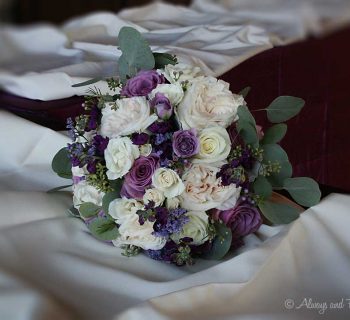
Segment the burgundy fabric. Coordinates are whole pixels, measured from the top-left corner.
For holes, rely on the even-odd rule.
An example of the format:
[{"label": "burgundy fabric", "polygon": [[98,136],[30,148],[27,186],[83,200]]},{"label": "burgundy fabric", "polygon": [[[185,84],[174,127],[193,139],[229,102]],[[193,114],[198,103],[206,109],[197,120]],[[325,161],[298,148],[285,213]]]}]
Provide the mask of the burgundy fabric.
[{"label": "burgundy fabric", "polygon": [[[241,64],[221,77],[230,83],[232,91],[237,92],[247,86],[253,87],[247,98],[250,109],[254,110],[267,107],[272,100],[280,95],[292,95],[304,98],[307,103],[300,116],[288,122],[289,130],[282,144],[286,150],[294,167],[294,176],[311,176],[321,183],[331,187],[335,187],[350,192],[350,87],[350,28],[343,30],[319,39],[312,39],[288,46],[274,48],[258,55]],[[56,130],[61,130],[65,128],[65,121],[68,116],[75,116],[82,111],[81,104],[83,100],[80,96],[48,102],[30,100],[18,97],[5,93],[0,93],[0,106],[28,119]],[[269,125],[265,118],[265,112],[254,112],[258,123],[265,126]]]}]

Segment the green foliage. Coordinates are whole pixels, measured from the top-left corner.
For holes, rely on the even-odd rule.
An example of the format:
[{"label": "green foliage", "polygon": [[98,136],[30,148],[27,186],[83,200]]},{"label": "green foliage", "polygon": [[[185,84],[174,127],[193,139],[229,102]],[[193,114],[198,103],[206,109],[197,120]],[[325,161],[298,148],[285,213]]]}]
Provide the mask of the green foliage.
[{"label": "green foliage", "polygon": [[162,69],[167,65],[172,64],[170,65],[175,65],[177,62],[177,57],[168,53],[160,53],[154,52],[153,54],[155,61],[155,68],[158,69]]},{"label": "green foliage", "polygon": [[52,161],[52,168],[55,173],[59,176],[63,178],[70,179],[72,178],[71,166],[71,162],[68,155],[68,151],[66,147],[61,149],[60,149],[54,157]]},{"label": "green foliage", "polygon": [[67,210],[68,214],[76,218],[80,218],[80,214],[78,210],[73,206],[71,207]]},{"label": "green foliage", "polygon": [[256,180],[254,181],[253,185],[254,193],[258,195],[265,199],[267,199],[271,196],[272,192],[272,187],[270,183],[265,176],[258,176]]},{"label": "green foliage", "polygon": [[270,122],[277,123],[284,122],[292,118],[298,114],[305,105],[305,101],[300,98],[288,96],[281,96],[276,99],[271,103],[267,109],[267,116]]},{"label": "green foliage", "polygon": [[72,87],[80,87],[90,85],[102,80],[104,79],[102,78],[94,78],[83,82],[72,85]]},{"label": "green foliage", "polygon": [[72,186],[72,184],[68,184],[70,185],[66,185],[53,188],[47,191],[47,193],[53,193],[67,188]]},{"label": "green foliage", "polygon": [[246,106],[239,106],[238,111],[238,116],[239,118],[236,125],[239,133],[246,144],[251,145],[254,147],[257,147],[259,141],[256,129],[256,125],[254,117],[252,115],[249,110]]},{"label": "green foliage", "polygon": [[230,228],[226,227],[226,225],[221,221],[219,222],[215,222],[215,224],[214,224],[216,236],[213,241],[211,250],[203,255],[202,258],[210,260],[219,260],[223,258],[228,252],[231,246],[232,238],[232,233]]},{"label": "green foliage", "polygon": [[82,217],[86,218],[90,218],[97,215],[99,211],[101,211],[102,208],[101,207],[89,202],[84,202],[86,203],[82,203],[79,207],[79,210]]},{"label": "green foliage", "polygon": [[300,177],[296,178],[290,178],[285,180],[283,185],[284,189],[288,191],[294,200],[301,205],[306,207],[310,207],[315,205],[319,203],[321,196],[321,192],[317,183],[317,182],[310,178],[306,177]]},{"label": "green foliage", "polygon": [[152,52],[147,42],[138,31],[131,27],[123,27],[120,31],[118,38],[119,49],[123,52],[118,62],[119,75],[123,83],[129,78],[135,76],[139,70],[152,70],[155,66],[155,60]]},{"label": "green foliage", "polygon": [[274,125],[268,129],[267,129],[261,142],[263,144],[274,144],[280,142],[284,137],[287,131],[287,125],[282,123],[280,124],[278,124]]},{"label": "green foliage", "polygon": [[88,183],[89,184],[93,186],[97,189],[102,192],[108,192],[112,190],[111,186],[106,174],[106,167],[100,163],[97,163],[96,168],[96,173],[92,174],[89,174],[86,179]]},{"label": "green foliage", "polygon": [[239,95],[243,96],[243,98],[246,98],[249,93],[251,89],[251,87],[247,87],[245,88],[239,92]]},{"label": "green foliage", "polygon": [[259,204],[259,207],[264,216],[271,222],[274,224],[286,224],[290,223],[298,218],[300,214],[300,211],[296,208],[288,204],[276,203],[267,200],[262,203]]},{"label": "green foliage", "polygon": [[104,196],[102,200],[102,208],[105,214],[108,214],[109,210],[109,203],[118,198],[120,198],[120,191],[110,191],[112,192],[107,192]]},{"label": "green foliage", "polygon": [[115,240],[119,235],[118,227],[112,219],[98,217],[93,221],[89,224],[89,229],[93,236],[100,240],[106,241]]}]

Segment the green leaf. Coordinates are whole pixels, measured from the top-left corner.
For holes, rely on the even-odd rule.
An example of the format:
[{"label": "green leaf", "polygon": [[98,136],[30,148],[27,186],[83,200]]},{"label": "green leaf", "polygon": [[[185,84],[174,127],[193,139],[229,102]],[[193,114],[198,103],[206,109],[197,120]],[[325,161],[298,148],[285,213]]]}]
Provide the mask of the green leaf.
[{"label": "green leaf", "polygon": [[300,213],[300,211],[294,207],[288,204],[276,203],[269,201],[265,201],[265,202],[259,205],[260,210],[267,219],[274,224],[287,224],[295,220],[299,217]]},{"label": "green leaf", "polygon": [[259,195],[265,199],[269,198],[271,196],[272,192],[272,187],[269,181],[263,176],[258,176],[256,180],[255,180],[253,184],[254,192]]},{"label": "green leaf", "polygon": [[117,226],[113,220],[100,217],[98,217],[88,225],[89,229],[93,236],[100,240],[106,241],[115,240],[119,235],[118,227]]},{"label": "green leaf", "polygon": [[232,233],[230,228],[226,227],[224,223],[222,222],[216,222],[215,224],[216,234],[217,234],[213,241],[212,247],[210,251],[202,256],[202,258],[212,260],[219,260],[223,258],[228,252],[231,246],[232,240]]},{"label": "green leaf", "polygon": [[108,192],[103,196],[102,203],[102,208],[105,214],[108,214],[109,210],[109,203],[118,198],[120,198],[120,192],[118,191],[111,191],[113,192]]},{"label": "green leaf", "polygon": [[103,78],[94,78],[83,82],[72,85],[72,87],[78,87],[87,86],[95,83],[99,81],[103,80]]},{"label": "green leaf", "polygon": [[251,125],[255,127],[256,125],[256,124],[255,120],[253,116],[249,110],[247,106],[241,105],[243,106],[239,106],[238,109],[237,113],[239,118],[238,122],[241,121],[247,122],[251,124]]},{"label": "green leaf", "polygon": [[54,157],[52,161],[52,168],[55,173],[59,176],[63,178],[70,179],[72,178],[71,166],[71,162],[68,156],[68,151],[66,147],[61,149],[60,149],[56,155]]},{"label": "green leaf", "polygon": [[172,64],[170,65],[175,65],[177,62],[177,57],[168,53],[161,53],[153,52],[153,54],[155,61],[155,68],[158,69],[162,69],[167,65]]},{"label": "green leaf", "polygon": [[123,180],[121,179],[118,179],[114,180],[109,180],[110,187],[114,190],[112,191],[119,192],[119,196],[117,197],[120,197],[120,192],[123,184]]},{"label": "green leaf", "polygon": [[97,215],[99,211],[101,211],[102,208],[101,207],[89,202],[85,202],[79,206],[79,210],[82,217],[86,218],[90,218]]},{"label": "green leaf", "polygon": [[310,178],[306,177],[300,177],[296,178],[290,178],[285,180],[283,186],[285,190],[287,190],[294,200],[301,205],[306,207],[310,207],[315,205],[319,203],[321,198],[321,192],[318,183],[314,180]]},{"label": "green leaf", "polygon": [[305,105],[305,101],[300,98],[288,96],[281,96],[276,99],[271,103],[267,109],[267,116],[270,122],[277,123],[284,122],[292,118],[298,114]]},{"label": "green leaf", "polygon": [[140,70],[152,70],[155,66],[155,60],[152,52],[147,42],[138,31],[131,27],[123,27],[120,31],[118,37],[118,41],[119,49],[123,52],[118,62],[118,68],[120,77],[123,83],[128,77],[132,77]]},{"label": "green leaf", "polygon": [[72,206],[67,210],[68,212],[68,214],[76,218],[80,218],[80,214],[78,210],[73,206]]},{"label": "green leaf", "polygon": [[285,135],[287,131],[287,125],[282,123],[283,124],[277,124],[267,129],[261,142],[263,144],[273,144],[277,143],[281,141]]},{"label": "green leaf", "polygon": [[259,141],[256,129],[256,125],[254,117],[252,115],[249,110],[246,106],[239,106],[238,109],[238,116],[239,118],[236,125],[239,133],[245,143],[251,145],[255,147],[257,146]]},{"label": "green leaf", "polygon": [[251,87],[247,87],[245,88],[239,92],[239,95],[243,96],[243,98],[246,98],[249,93],[251,89]]},{"label": "green leaf", "polygon": [[59,191],[63,189],[65,189],[72,186],[72,184],[68,184],[70,185],[66,185],[53,188],[47,191],[47,193],[53,193]]}]

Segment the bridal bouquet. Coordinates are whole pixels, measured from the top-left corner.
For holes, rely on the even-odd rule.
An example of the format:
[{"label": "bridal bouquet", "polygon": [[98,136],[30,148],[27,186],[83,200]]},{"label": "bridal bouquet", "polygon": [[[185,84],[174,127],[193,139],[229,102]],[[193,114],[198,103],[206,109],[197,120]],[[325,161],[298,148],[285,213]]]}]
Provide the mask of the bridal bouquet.
[{"label": "bridal bouquet", "polygon": [[[71,212],[85,221],[92,235],[123,249],[124,255],[131,256],[141,252],[152,258],[180,265],[193,263],[195,257],[221,260],[229,251],[241,247],[246,236],[257,231],[264,220],[276,224],[289,223],[298,217],[300,212],[295,206],[272,202],[270,198],[273,190],[286,189],[295,201],[304,206],[312,206],[320,200],[320,193],[317,183],[309,178],[292,178],[292,168],[286,153],[279,144],[288,129],[284,122],[297,114],[305,104],[302,99],[286,96],[279,97],[265,109],[268,118],[273,125],[263,133],[246,106],[244,97],[248,90],[234,95],[229,89],[229,84],[213,77],[202,75],[199,68],[177,63],[176,57],[166,53],[153,53],[147,43],[136,30],[125,26],[118,36],[118,44],[122,54],[119,60],[119,77],[108,79],[109,93],[103,93],[96,88],[90,89],[84,105],[85,113],[74,119],[68,119],[67,127],[73,142],[59,151],[53,160],[53,170],[62,177],[73,179],[73,205]],[[94,79],[78,85],[88,85],[100,79]]]}]

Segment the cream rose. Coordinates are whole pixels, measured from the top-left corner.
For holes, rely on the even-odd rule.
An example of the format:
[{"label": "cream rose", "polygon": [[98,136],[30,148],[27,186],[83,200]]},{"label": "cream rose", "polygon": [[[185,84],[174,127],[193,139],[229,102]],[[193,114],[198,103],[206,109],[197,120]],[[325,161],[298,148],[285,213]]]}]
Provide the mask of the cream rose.
[{"label": "cream rose", "polygon": [[101,128],[101,134],[110,138],[127,135],[145,130],[151,124],[158,119],[157,115],[151,113],[149,103],[145,97],[133,97],[131,98],[126,98],[118,100],[114,103],[108,103],[102,111]]},{"label": "cream rose", "polygon": [[172,106],[175,106],[179,104],[183,98],[184,97],[184,93],[182,88],[180,84],[179,83],[176,83],[172,84],[160,84],[149,94],[149,98],[152,99],[155,97],[156,93],[161,93],[168,98]]},{"label": "cream rose", "polygon": [[152,183],[154,187],[162,191],[163,192],[165,197],[167,198],[171,198],[175,197],[179,195],[183,192],[185,188],[183,183],[178,175],[174,170],[165,168],[158,168],[154,173],[152,177]]},{"label": "cream rose", "polygon": [[73,186],[73,203],[75,208],[79,209],[79,206],[84,203],[89,202],[94,204],[98,206],[102,206],[102,199],[104,195],[104,193],[99,191],[94,187],[90,185],[89,186],[85,180],[84,180]]},{"label": "cream rose", "polygon": [[225,128],[217,126],[203,129],[199,135],[200,147],[200,151],[193,160],[193,163],[214,163],[222,165],[227,158],[230,152],[231,147],[231,143],[229,135]]},{"label": "cream rose", "polygon": [[179,207],[180,203],[180,201],[178,197],[173,197],[175,198],[170,198],[166,199],[166,208],[169,210],[175,209]]},{"label": "cream rose", "polygon": [[145,221],[145,223],[141,226],[138,220],[138,216],[135,214],[133,219],[126,220],[125,222],[120,225],[119,230],[120,235],[117,239],[112,241],[115,246],[119,247],[123,245],[132,245],[140,247],[145,250],[159,250],[163,248],[166,243],[166,239],[162,237],[157,237],[152,234],[154,232],[153,227],[154,222]]},{"label": "cream rose", "polygon": [[128,173],[134,162],[140,155],[138,147],[132,143],[131,139],[127,137],[120,137],[116,138],[110,139],[104,153],[106,162],[107,171],[107,175],[108,179],[113,180],[123,177],[127,173]]},{"label": "cream rose", "polygon": [[148,203],[152,201],[154,202],[154,206],[157,207],[162,205],[165,199],[163,192],[157,189],[147,189],[143,197],[144,204],[150,204]]},{"label": "cream rose", "polygon": [[142,210],[144,207],[141,203],[134,199],[129,199],[122,197],[124,198],[118,198],[109,203],[109,214],[115,219],[118,224],[121,224],[129,220],[135,219],[135,214],[136,214],[138,210]]},{"label": "cream rose", "polygon": [[147,157],[148,156],[152,153],[152,145],[150,144],[143,144],[145,145],[140,145],[139,147],[140,155],[143,156]]},{"label": "cream rose", "polygon": [[190,244],[196,245],[200,245],[208,240],[208,215],[203,211],[190,211],[185,214],[189,217],[189,222],[184,225],[182,231],[179,233],[175,233],[171,235],[171,238],[174,242],[179,243],[180,239],[187,237],[194,239]]},{"label": "cream rose", "polygon": [[191,66],[183,63],[179,63],[175,65],[170,64],[165,66],[164,71],[164,75],[169,82],[172,83],[188,81],[193,79],[201,75],[201,70],[200,68],[196,66]]},{"label": "cream rose", "polygon": [[186,92],[184,98],[177,108],[177,115],[179,120],[182,125],[183,129],[192,129],[190,128],[202,129],[216,125],[226,128],[234,121],[238,120],[237,111],[239,106],[245,104],[243,96],[233,94],[229,89],[229,84],[213,77],[197,77],[191,84],[191,85]]},{"label": "cream rose", "polygon": [[228,200],[230,201],[230,205],[235,204],[240,194],[241,187],[237,188],[234,184],[227,186],[223,186],[221,183],[221,179],[216,179],[216,174],[218,173],[219,169],[215,167],[201,164],[195,164],[186,172],[185,172],[182,178],[185,185],[185,191],[180,195],[181,207],[182,207],[188,210],[201,211],[206,211],[215,208],[222,208]]}]

